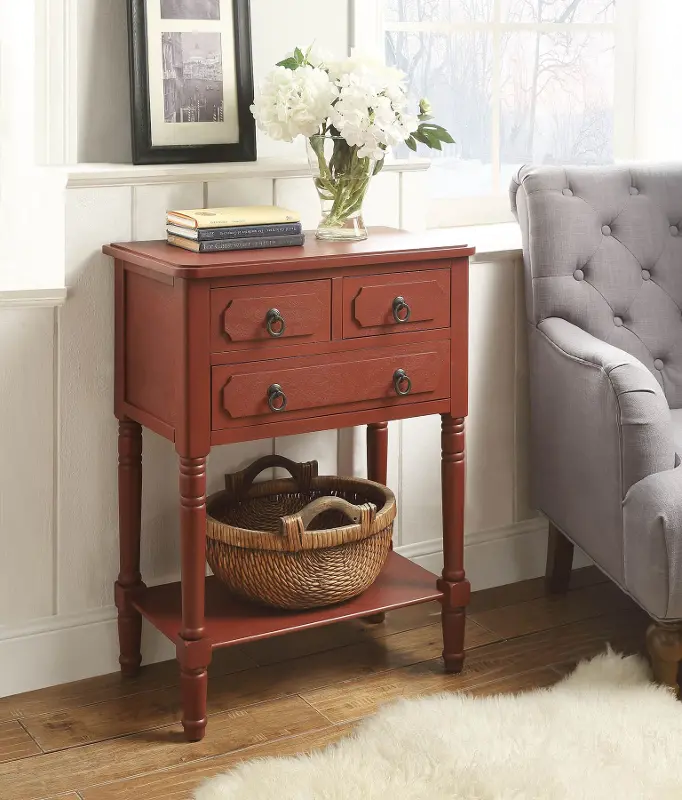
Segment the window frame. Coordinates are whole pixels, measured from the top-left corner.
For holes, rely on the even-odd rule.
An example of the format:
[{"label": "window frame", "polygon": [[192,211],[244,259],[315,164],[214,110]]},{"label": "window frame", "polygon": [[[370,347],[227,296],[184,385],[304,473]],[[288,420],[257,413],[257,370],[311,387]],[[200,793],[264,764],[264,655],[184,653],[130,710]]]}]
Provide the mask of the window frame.
[{"label": "window frame", "polygon": [[[477,23],[429,24],[429,29],[448,32],[489,29],[493,35],[493,49],[499,44],[501,30],[556,31],[562,28],[571,29],[613,31],[615,39],[614,133],[614,162],[632,161],[636,155],[636,53],[639,0],[626,0],[621,4],[615,23]],[[429,228],[511,222],[513,218],[508,201],[508,187],[500,186],[491,194],[466,197],[432,198],[428,209]],[[410,23],[397,23],[388,28],[384,15],[385,0],[352,0],[352,46],[356,49],[385,60],[384,39],[387,29],[416,30],[420,28]],[[499,105],[493,93],[493,130],[492,161],[494,174],[499,175]],[[496,11],[500,8],[501,0],[495,0]]]}]

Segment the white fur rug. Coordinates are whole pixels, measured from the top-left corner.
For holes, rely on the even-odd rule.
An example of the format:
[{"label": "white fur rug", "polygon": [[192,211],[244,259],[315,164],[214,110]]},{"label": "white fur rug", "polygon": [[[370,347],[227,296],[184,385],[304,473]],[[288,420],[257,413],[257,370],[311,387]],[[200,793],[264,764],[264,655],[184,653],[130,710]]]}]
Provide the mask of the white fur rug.
[{"label": "white fur rug", "polygon": [[196,791],[196,800],[447,800],[678,800],[682,799],[682,707],[668,690],[651,684],[648,665],[638,657],[623,657],[609,652],[579,666],[572,674],[552,688],[520,694],[475,698],[462,694],[444,694],[394,703],[360,725],[352,736],[311,755],[247,762],[228,774],[210,780]]}]

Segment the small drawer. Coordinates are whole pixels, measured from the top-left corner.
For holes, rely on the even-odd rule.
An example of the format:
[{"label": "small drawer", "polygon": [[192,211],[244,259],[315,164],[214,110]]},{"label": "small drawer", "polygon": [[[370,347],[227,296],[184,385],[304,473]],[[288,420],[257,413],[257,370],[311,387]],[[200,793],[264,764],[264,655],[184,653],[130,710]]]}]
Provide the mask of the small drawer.
[{"label": "small drawer", "polygon": [[259,343],[266,345],[309,343],[330,341],[331,332],[331,282],[326,280],[297,283],[215,289],[211,289],[211,352],[220,352],[250,348]]},{"label": "small drawer", "polygon": [[212,367],[212,408],[213,430],[246,425],[351,411],[444,399],[450,397],[450,341],[441,341],[426,344],[337,353],[333,355],[293,358],[277,361]]},{"label": "small drawer", "polygon": [[343,338],[352,338],[400,332],[446,328],[450,327],[450,269],[439,269],[398,274],[345,278],[343,288]]}]

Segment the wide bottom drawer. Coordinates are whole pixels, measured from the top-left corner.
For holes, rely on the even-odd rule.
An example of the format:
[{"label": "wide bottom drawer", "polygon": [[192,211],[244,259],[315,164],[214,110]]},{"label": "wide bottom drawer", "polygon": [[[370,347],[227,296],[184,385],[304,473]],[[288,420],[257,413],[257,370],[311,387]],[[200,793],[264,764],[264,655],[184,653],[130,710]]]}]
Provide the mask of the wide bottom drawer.
[{"label": "wide bottom drawer", "polygon": [[298,419],[320,414],[328,414],[444,399],[450,397],[450,340],[425,344],[405,345],[339,353],[332,355],[283,359],[261,362],[212,367],[212,430],[290,419]]}]

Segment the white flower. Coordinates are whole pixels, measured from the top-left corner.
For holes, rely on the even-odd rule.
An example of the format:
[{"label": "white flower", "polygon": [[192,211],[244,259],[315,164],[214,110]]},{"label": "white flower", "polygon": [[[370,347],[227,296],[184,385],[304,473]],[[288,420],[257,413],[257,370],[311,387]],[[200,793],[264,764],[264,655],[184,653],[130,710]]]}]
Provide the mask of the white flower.
[{"label": "white flower", "polygon": [[334,77],[339,88],[339,98],[332,108],[330,120],[350,146],[358,146],[358,154],[361,158],[370,157],[378,160],[384,157],[386,150],[406,140],[417,125],[417,118],[406,113],[408,103],[401,73],[372,61],[351,58],[330,66],[330,74]]},{"label": "white flower", "polygon": [[261,82],[258,96],[250,109],[260,129],[272,138],[280,140],[291,141],[298,135],[309,137],[319,132],[331,113],[331,106],[338,94],[338,90],[331,81],[327,72],[322,69],[306,66],[293,70],[276,66]]},{"label": "white flower", "polygon": [[418,118],[409,112],[404,73],[372,59],[355,54],[341,61],[331,62],[311,49],[307,55],[311,64],[291,70],[281,66],[269,73],[261,84],[259,94],[251,109],[260,129],[273,138],[291,141],[298,135],[309,137],[333,126],[361,158],[382,159],[388,149],[405,141],[418,126]]}]

